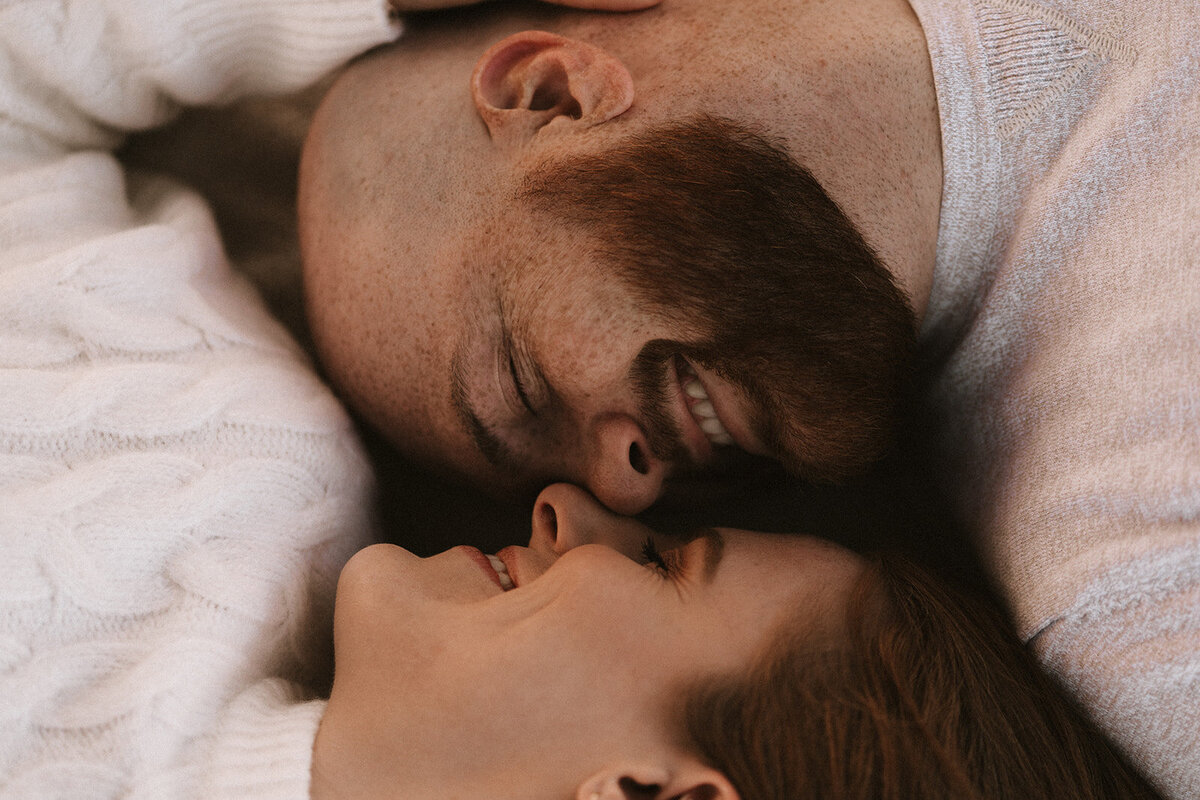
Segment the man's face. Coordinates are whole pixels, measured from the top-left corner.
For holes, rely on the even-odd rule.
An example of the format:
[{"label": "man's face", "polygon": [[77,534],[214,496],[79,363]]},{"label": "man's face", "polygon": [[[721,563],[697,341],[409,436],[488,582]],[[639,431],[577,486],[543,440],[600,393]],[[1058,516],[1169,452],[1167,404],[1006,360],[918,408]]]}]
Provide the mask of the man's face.
[{"label": "man's face", "polygon": [[[768,441],[765,432],[790,425],[789,412],[763,401],[773,385],[752,385],[715,365],[722,353],[695,356],[714,340],[712,308],[720,309],[723,288],[703,286],[710,313],[703,319],[630,287],[598,233],[522,200],[530,179],[552,163],[584,161],[663,123],[711,107],[737,112],[743,91],[726,78],[746,70],[737,58],[716,59],[707,72],[682,83],[657,61],[674,59],[678,47],[703,41],[707,25],[691,24],[689,14],[710,4],[696,2],[673,10],[679,24],[656,27],[660,11],[639,14],[641,37],[658,47],[627,46],[619,62],[595,48],[533,34],[504,39],[504,34],[552,20],[483,16],[483,23],[411,32],[401,48],[356,64],[338,82],[315,119],[302,164],[299,204],[310,320],[323,364],[350,404],[408,455],[498,493],[531,491],[559,479],[585,486],[615,512],[638,513],[660,497],[668,480],[720,462],[726,452],[780,456],[793,442]],[[624,17],[573,17],[571,33],[610,44],[620,41]],[[745,338],[745,315],[722,322]],[[742,302],[757,314],[775,297],[769,286],[760,305]],[[643,87],[634,103],[631,88],[636,75]]]},{"label": "man's face", "polygon": [[[542,216],[513,198],[525,177],[548,159],[577,156],[621,140],[647,124],[643,109],[630,109],[605,125],[574,135],[545,134],[503,151],[496,145],[501,136],[480,122],[479,98],[467,92],[471,71],[486,59],[491,35],[523,24],[512,19],[476,35],[412,37],[409,50],[355,66],[336,86],[317,119],[305,153],[300,203],[310,317],[324,364],[352,406],[417,460],[449,471],[495,493],[533,491],[556,479],[585,485],[613,510],[636,514],[657,499],[667,478],[714,463],[724,449],[764,453],[751,420],[753,409],[735,386],[681,355],[682,345],[700,338],[701,331],[665,321],[645,301],[634,298],[584,233]],[[361,131],[343,121],[355,105],[365,119],[385,121],[406,131],[403,148],[350,149],[349,135]],[[343,185],[334,165],[369,157],[397,177],[377,203],[360,197],[380,188]],[[382,96],[375,88],[396,72],[411,70],[437,84],[431,88],[400,81]],[[350,195],[359,206],[336,226],[328,223],[328,210]],[[428,109],[428,97],[439,97],[439,108]]]},{"label": "man's face", "polygon": [[[373,407],[374,395],[352,401],[377,412],[385,430],[401,430],[401,446],[409,453],[498,492],[534,490],[557,479],[587,486],[609,507],[626,514],[641,511],[657,498],[666,479],[716,464],[724,450],[766,453],[751,423],[756,410],[735,386],[683,355],[689,343],[700,340],[703,332],[672,323],[633,295],[581,238],[518,205],[473,226],[431,256],[436,281],[408,275],[395,282],[411,286],[386,296],[388,318],[402,320],[403,336],[416,345],[389,347],[387,375],[401,377],[383,393],[384,406]],[[362,385],[354,376],[342,385]]]},{"label": "man's face", "polygon": [[455,468],[493,486],[537,486],[560,479],[588,486],[610,507],[630,514],[639,511],[655,499],[668,476],[715,464],[720,450],[735,448],[765,454],[752,423],[755,407],[732,385],[684,356],[688,343],[700,340],[702,331],[675,324],[632,293],[580,235],[517,206],[466,238],[460,257],[476,280],[458,294],[468,312],[460,324],[443,329],[450,365],[449,415],[437,396],[430,398],[430,417],[440,417],[440,431],[429,439],[435,448],[465,432],[470,440],[454,459]]}]

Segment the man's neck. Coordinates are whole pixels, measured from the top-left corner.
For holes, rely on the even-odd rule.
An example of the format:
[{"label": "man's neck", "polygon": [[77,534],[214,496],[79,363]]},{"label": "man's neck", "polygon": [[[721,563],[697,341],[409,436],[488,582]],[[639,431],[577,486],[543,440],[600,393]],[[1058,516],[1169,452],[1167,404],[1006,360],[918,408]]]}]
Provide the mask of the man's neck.
[{"label": "man's neck", "polygon": [[933,278],[942,184],[941,134],[932,69],[923,31],[907,0],[750,0],[734,5],[703,0],[682,0],[661,12],[665,22],[671,10],[687,11],[675,28],[663,27],[658,52],[674,53],[670,37],[687,37],[677,47],[689,54],[693,82],[713,87],[695,93],[708,108],[760,127],[777,139],[816,177],[882,259],[910,299],[919,319],[924,311]]},{"label": "man's neck", "polygon": [[839,1],[816,6],[813,29],[797,33],[797,51],[812,90],[811,101],[793,110],[797,118],[791,146],[878,253],[910,299],[919,320],[923,315],[933,280],[942,184],[941,133],[933,75],[923,31],[907,0]]}]

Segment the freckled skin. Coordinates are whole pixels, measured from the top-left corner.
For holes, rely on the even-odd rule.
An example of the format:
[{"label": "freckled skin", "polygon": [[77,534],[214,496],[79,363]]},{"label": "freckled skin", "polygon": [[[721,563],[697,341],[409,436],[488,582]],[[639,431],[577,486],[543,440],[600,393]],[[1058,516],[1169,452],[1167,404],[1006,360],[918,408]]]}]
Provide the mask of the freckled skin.
[{"label": "freckled skin", "polygon": [[[920,28],[905,0],[745,0],[666,0],[661,7],[629,15],[586,14],[525,7],[490,9],[448,25],[412,26],[398,47],[356,63],[334,86],[315,118],[301,165],[299,211],[309,316],[323,365],[348,402],[408,455],[501,494],[535,488],[554,479],[580,483],[616,510],[635,514],[657,498],[673,466],[650,458],[645,472],[630,469],[630,443],[644,442],[625,376],[632,357],[651,336],[683,341],[692,332],[668,329],[621,291],[583,237],[536,219],[512,198],[531,169],[551,159],[584,156],[649,128],[706,111],[750,125],[779,141],[815,175],[887,263],[920,316],[930,287],[940,199],[940,137],[931,74]],[[498,470],[483,460],[451,404],[450,365],[465,346],[486,347],[501,294],[509,299],[514,328],[542,363],[566,405],[553,432],[523,454],[520,469]],[[631,107],[609,120],[557,118],[540,128],[515,132],[483,123],[470,79],[480,55],[507,35],[530,29],[558,33],[600,52],[580,79],[597,98],[627,77],[635,89]],[[501,408],[494,359],[479,351],[470,377],[482,406]]]}]

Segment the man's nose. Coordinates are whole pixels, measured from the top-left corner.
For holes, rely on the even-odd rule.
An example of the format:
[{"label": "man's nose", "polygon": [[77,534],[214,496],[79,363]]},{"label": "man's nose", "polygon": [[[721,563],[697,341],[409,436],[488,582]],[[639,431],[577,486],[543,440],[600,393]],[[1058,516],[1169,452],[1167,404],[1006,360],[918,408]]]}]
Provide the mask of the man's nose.
[{"label": "man's nose", "polygon": [[561,555],[576,547],[587,544],[602,544],[632,558],[637,558],[651,530],[637,520],[616,514],[603,506],[586,491],[572,484],[558,483],[546,487],[539,495],[534,505],[530,546],[533,550]]},{"label": "man's nose", "polygon": [[597,500],[618,514],[631,515],[642,512],[655,502],[662,493],[668,465],[653,455],[642,427],[630,416],[618,413],[601,416],[592,420],[586,449],[588,461],[585,467],[584,481]]}]

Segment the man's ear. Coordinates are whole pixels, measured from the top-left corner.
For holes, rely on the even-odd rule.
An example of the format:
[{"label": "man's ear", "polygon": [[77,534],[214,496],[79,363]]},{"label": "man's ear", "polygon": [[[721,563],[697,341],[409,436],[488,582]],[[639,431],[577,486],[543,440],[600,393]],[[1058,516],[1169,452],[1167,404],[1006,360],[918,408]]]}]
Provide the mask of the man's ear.
[{"label": "man's ear", "polygon": [[594,774],[581,783],[577,791],[575,800],[719,800],[741,800],[725,774],[690,757],[680,757],[665,765],[631,764],[615,765]]},{"label": "man's ear", "polygon": [[624,65],[613,56],[595,46],[542,31],[525,31],[508,37],[491,47],[478,61],[471,79],[471,90],[476,107],[495,142],[506,149],[521,148],[542,131],[584,128],[603,123],[621,114],[631,106],[634,95],[632,78]]}]

